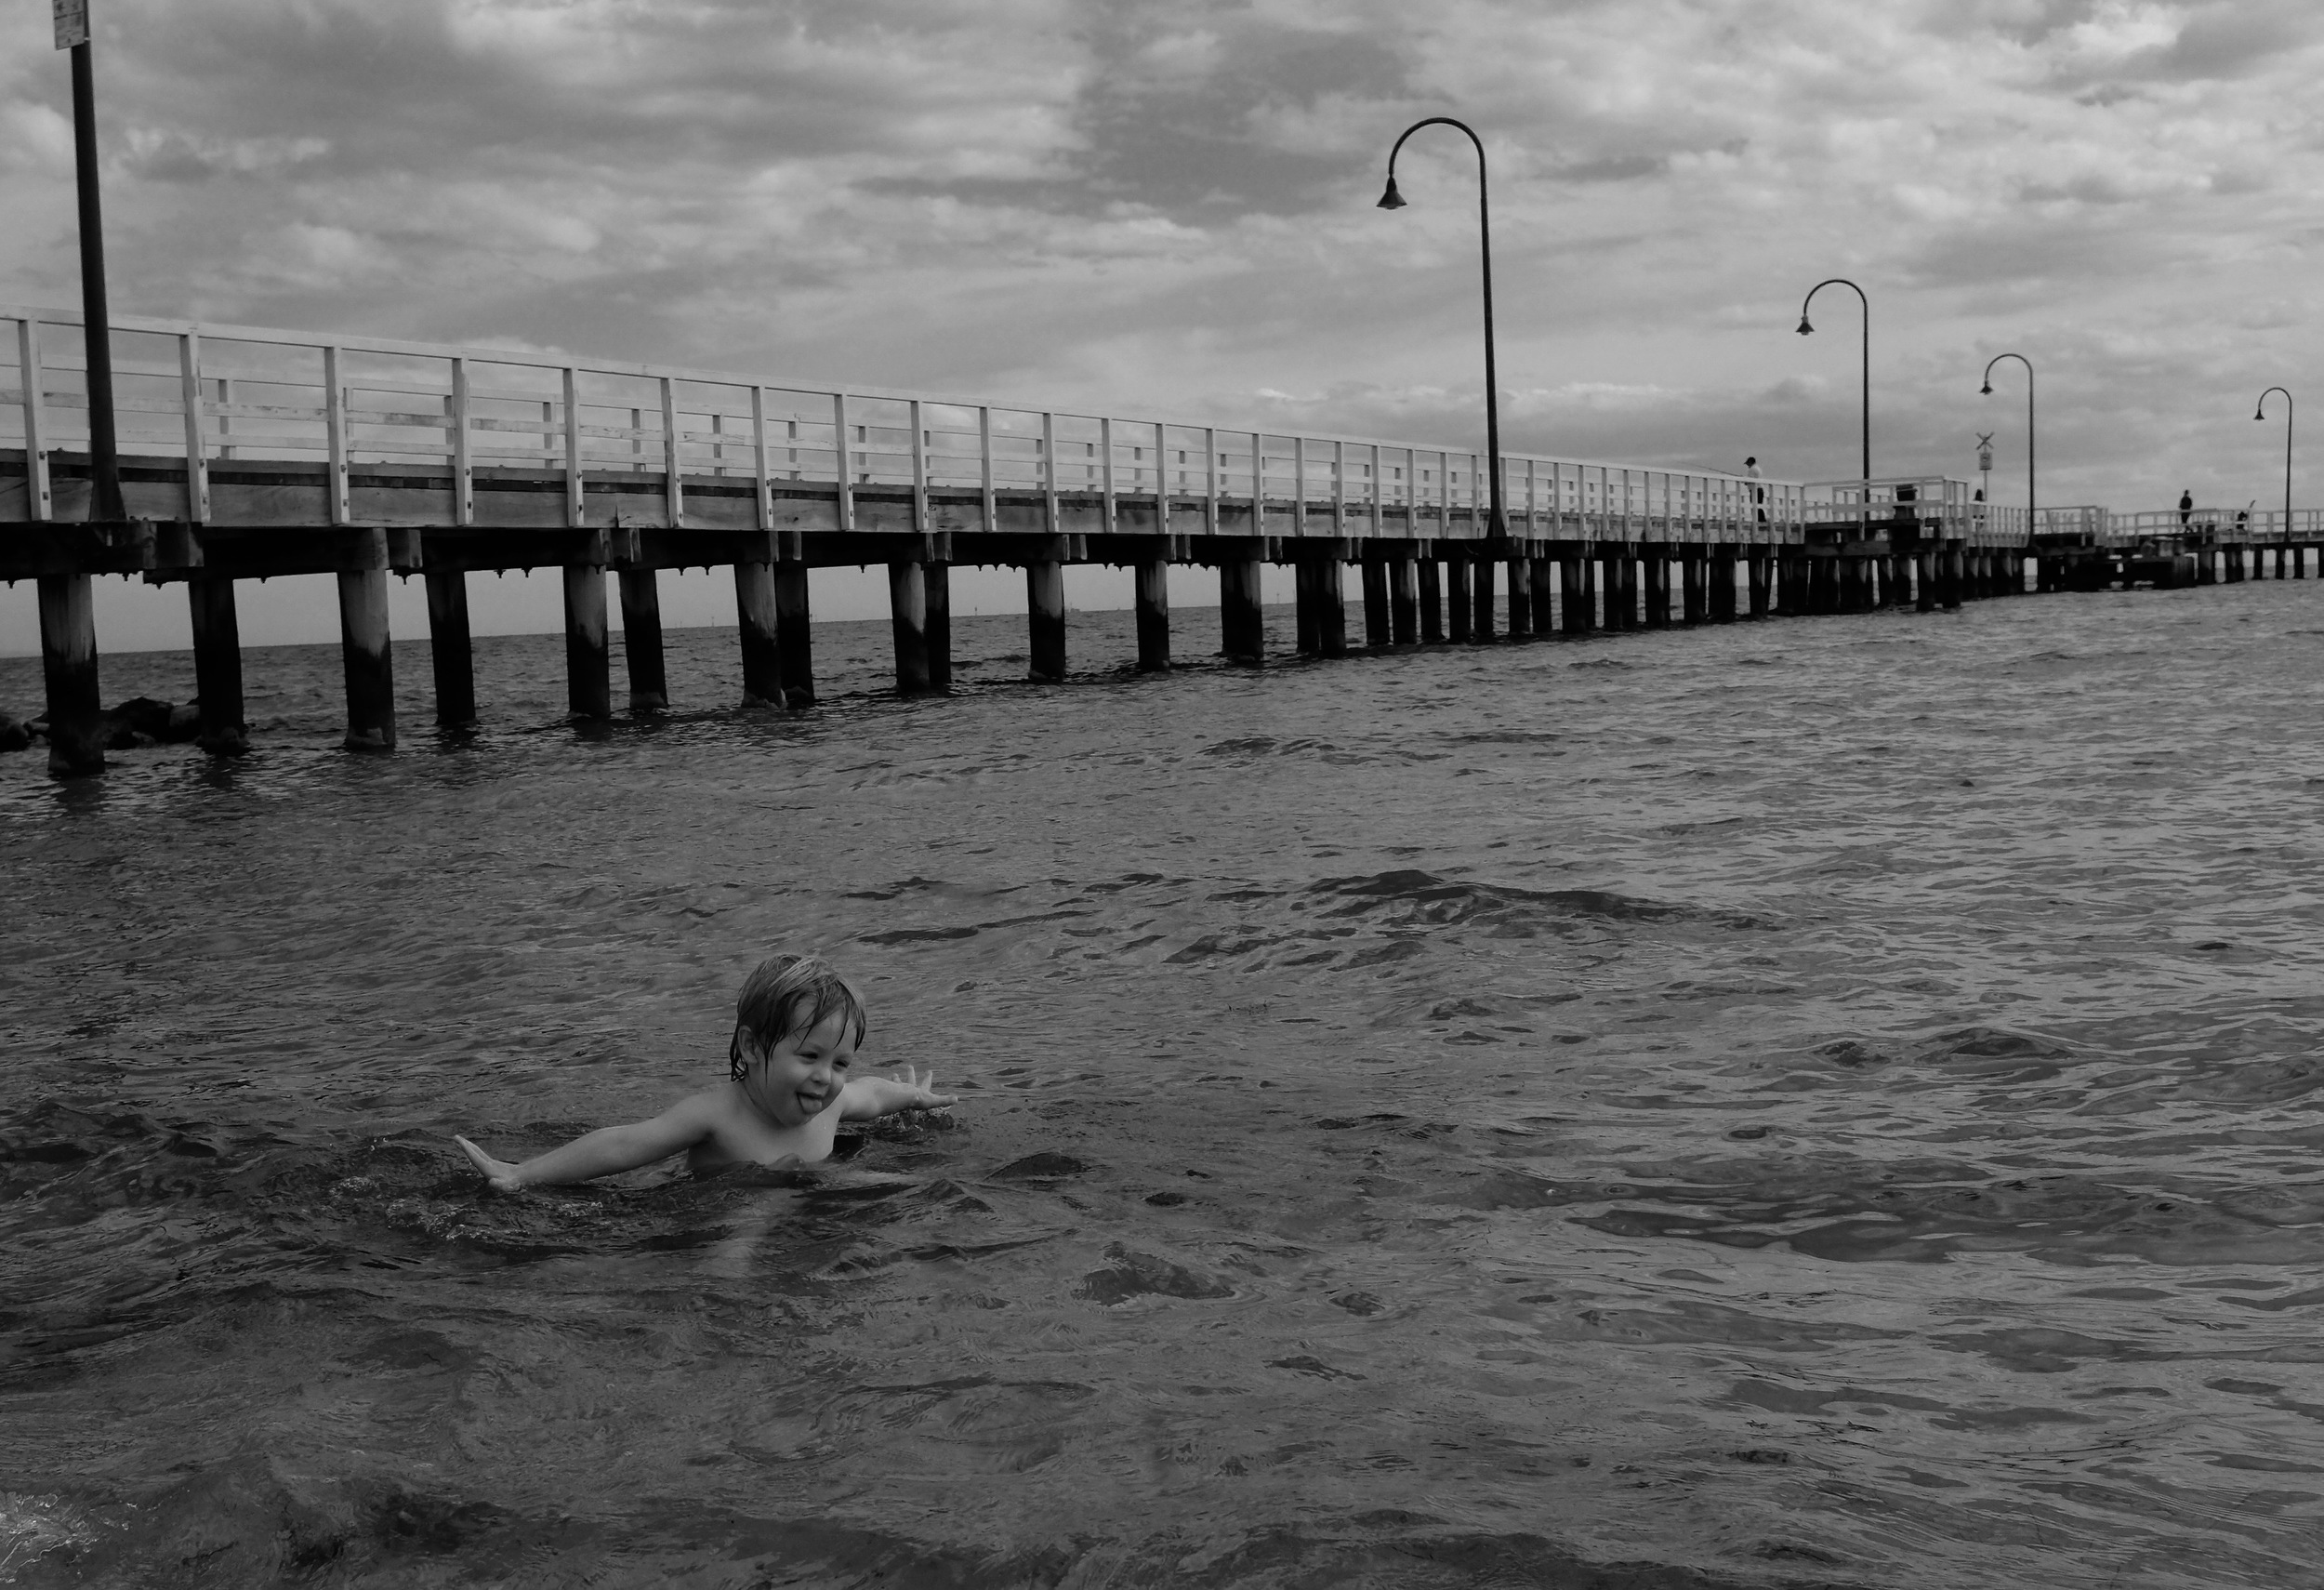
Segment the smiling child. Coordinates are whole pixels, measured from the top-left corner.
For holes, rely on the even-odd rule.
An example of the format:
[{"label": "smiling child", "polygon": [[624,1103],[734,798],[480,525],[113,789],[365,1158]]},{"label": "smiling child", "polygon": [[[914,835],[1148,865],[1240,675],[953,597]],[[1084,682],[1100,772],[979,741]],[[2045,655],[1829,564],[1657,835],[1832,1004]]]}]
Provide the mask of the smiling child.
[{"label": "smiling child", "polygon": [[744,1163],[776,1168],[818,1162],[830,1156],[839,1120],[872,1119],[904,1109],[948,1106],[957,1099],[934,1093],[934,1071],[923,1077],[908,1066],[895,1078],[851,1078],[850,1071],[866,1031],[865,1013],[857,992],[819,958],[785,954],[765,960],[748,977],[738,1000],[728,1084],[687,1097],[651,1120],[602,1128],[518,1165],[496,1160],[463,1136],[454,1139],[492,1188],[509,1193],[526,1186],[577,1182],[637,1168],[684,1150],[695,1173]]}]

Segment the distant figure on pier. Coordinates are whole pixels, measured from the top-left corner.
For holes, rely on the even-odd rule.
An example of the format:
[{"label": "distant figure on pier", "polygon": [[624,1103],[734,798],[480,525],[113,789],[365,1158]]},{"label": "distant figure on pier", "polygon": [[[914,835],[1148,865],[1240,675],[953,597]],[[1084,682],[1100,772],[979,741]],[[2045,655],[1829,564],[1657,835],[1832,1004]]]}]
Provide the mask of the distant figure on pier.
[{"label": "distant figure on pier", "polygon": [[848,1075],[866,1029],[866,1015],[858,994],[821,958],[786,954],[767,959],[751,974],[739,995],[727,1085],[689,1096],[651,1120],[600,1129],[517,1165],[497,1160],[463,1136],[454,1140],[494,1190],[511,1193],[526,1186],[572,1183],[624,1172],[686,1151],[690,1169],[700,1174],[743,1164],[776,1169],[801,1167],[829,1158],[839,1120],[871,1119],[906,1109],[944,1107],[957,1100],[934,1092],[934,1072],[920,1076],[909,1066],[895,1080]]},{"label": "distant figure on pier", "polygon": [[2178,504],[2178,510],[2182,524],[2183,531],[2188,527],[2194,504],[2190,490],[2184,490]]},{"label": "distant figure on pier", "polygon": [[[1764,488],[1754,484],[1750,489],[1753,502],[1756,506],[1756,518],[1758,523],[1766,523],[1767,516],[1763,506],[1765,498]],[[1744,470],[1746,477],[1755,483],[1763,478],[1755,455],[1746,458]]]}]

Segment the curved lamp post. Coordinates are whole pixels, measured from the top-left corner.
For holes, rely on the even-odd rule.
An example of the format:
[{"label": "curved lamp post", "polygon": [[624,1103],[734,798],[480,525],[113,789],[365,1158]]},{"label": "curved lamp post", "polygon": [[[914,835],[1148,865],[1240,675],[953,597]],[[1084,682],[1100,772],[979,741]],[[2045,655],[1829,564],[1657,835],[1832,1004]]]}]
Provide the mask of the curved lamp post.
[{"label": "curved lamp post", "polygon": [[2255,421],[2263,420],[2265,396],[2280,391],[2286,398],[2286,441],[2283,546],[2290,547],[2291,529],[2291,471],[2294,405],[2291,394],[2284,387],[2273,386],[2261,394],[2254,417]]},{"label": "curved lamp post", "polygon": [[1503,541],[1508,536],[1502,496],[1502,468],[1498,422],[1498,389],[1495,359],[1488,205],[1486,155],[1481,140],[1466,124],[1448,116],[1433,116],[1413,124],[1396,140],[1389,158],[1387,183],[1377,207],[1393,210],[1406,205],[1397,188],[1394,172],[1396,156],[1406,139],[1422,127],[1441,124],[1459,129],[1475,146],[1479,163],[1479,197],[1487,442],[1491,473],[1489,496],[1489,537]]},{"label": "curved lamp post", "polygon": [[2006,359],[2015,359],[2026,367],[2028,380],[2027,409],[2028,548],[2034,547],[2036,523],[2035,388],[2033,365],[2023,354],[2005,351],[1990,360],[1985,369],[1981,395],[1991,395],[1990,375],[1994,365]]},{"label": "curved lamp post", "polygon": [[[1868,333],[1868,300],[1859,285],[1845,278],[1830,278],[1811,288],[1802,302],[1802,318],[1796,332],[1802,336],[1813,334],[1814,329],[1808,317],[1808,307],[1816,292],[1826,285],[1845,285],[1857,294],[1863,310],[1862,409],[1862,478],[1868,484],[1871,478],[1869,434]],[[1868,512],[1868,489],[1867,498]]]}]

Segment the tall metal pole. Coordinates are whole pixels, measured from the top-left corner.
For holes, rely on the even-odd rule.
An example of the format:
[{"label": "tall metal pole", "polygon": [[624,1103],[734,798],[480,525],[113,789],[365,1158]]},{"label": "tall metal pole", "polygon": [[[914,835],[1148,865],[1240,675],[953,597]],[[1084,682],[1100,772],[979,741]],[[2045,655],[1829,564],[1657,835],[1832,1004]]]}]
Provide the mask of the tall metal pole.
[{"label": "tall metal pole", "polygon": [[127,517],[120,488],[105,278],[91,50],[84,24],[80,40],[70,46],[74,126],[92,491],[89,517],[97,521],[119,521]]},{"label": "tall metal pole", "polygon": [[1810,289],[1803,301],[1798,335],[1811,335],[1814,330],[1808,317],[1808,307],[1814,297],[1825,285],[1844,285],[1856,292],[1863,309],[1861,386],[1862,412],[1861,465],[1862,479],[1868,484],[1871,477],[1869,432],[1869,407],[1868,300],[1858,284],[1845,278],[1830,278]]},{"label": "tall metal pole", "polygon": [[1503,473],[1498,419],[1498,385],[1496,369],[1489,228],[1489,205],[1486,154],[1480,139],[1466,124],[1447,116],[1433,116],[1415,123],[1400,136],[1391,150],[1386,188],[1377,206],[1393,210],[1406,205],[1398,191],[1394,174],[1396,155],[1411,134],[1429,125],[1447,125],[1467,135],[1476,150],[1479,162],[1479,195],[1487,441],[1491,469],[1488,537],[1494,540],[1506,540],[1508,532],[1503,504]]},{"label": "tall metal pole", "polygon": [[2265,396],[2280,391],[2285,396],[2287,404],[2286,422],[2284,512],[2283,546],[2290,547],[2291,532],[2291,496],[2292,434],[2295,407],[2291,394],[2285,388],[2275,386],[2261,393],[2254,420],[2263,420]]},{"label": "tall metal pole", "polygon": [[1985,370],[1981,394],[1991,395],[1990,376],[1993,366],[2004,359],[2015,359],[2025,366],[2028,380],[2027,405],[2028,547],[2034,546],[2037,521],[2036,505],[2036,468],[2035,452],[2036,420],[2034,368],[2024,355],[2014,352],[2004,352],[1989,361]]}]

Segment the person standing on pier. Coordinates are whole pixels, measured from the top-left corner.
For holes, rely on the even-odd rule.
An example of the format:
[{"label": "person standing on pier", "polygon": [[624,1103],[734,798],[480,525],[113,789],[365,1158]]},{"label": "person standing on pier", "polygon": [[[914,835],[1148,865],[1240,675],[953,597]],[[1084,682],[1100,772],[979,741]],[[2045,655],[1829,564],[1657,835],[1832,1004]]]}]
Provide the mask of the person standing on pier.
[{"label": "person standing on pier", "polygon": [[[1754,484],[1750,488],[1758,523],[1764,523],[1767,518],[1763,505],[1765,499],[1763,487]],[[1755,483],[1762,479],[1762,473],[1755,456],[1746,457],[1744,471],[1746,478]]]},{"label": "person standing on pier", "polygon": [[2177,505],[2183,531],[2188,527],[2194,504],[2190,490],[2185,488]]}]

